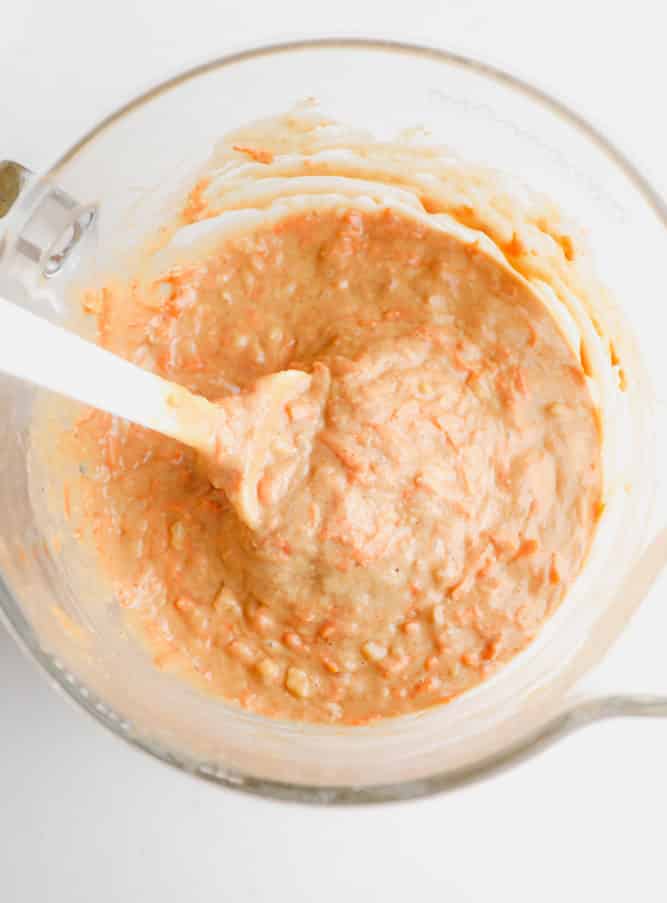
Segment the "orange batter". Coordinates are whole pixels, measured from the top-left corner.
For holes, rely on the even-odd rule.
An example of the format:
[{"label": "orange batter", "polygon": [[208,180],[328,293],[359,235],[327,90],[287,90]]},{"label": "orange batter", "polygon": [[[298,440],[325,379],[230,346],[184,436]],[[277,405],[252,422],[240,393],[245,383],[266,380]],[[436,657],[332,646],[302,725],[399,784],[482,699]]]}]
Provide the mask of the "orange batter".
[{"label": "orange batter", "polygon": [[[488,677],[529,643],[566,594],[586,558],[602,506],[601,439],[597,414],[581,363],[551,312],[526,280],[481,245],[392,203],[371,205],[335,199],[287,211],[208,244],[205,255],[87,296],[105,346],[213,400],[252,389],[263,376],[289,368],[312,373],[315,392],[283,407],[285,447],[263,461],[250,486],[255,514],[242,519],[226,497],[243,486],[215,488],[193,452],[170,440],[94,411],[82,417],[68,442],[82,466],[83,529],[96,543],[101,565],[113,582],[118,599],[160,668],[176,672],[234,703],[272,717],[359,724],[445,702]],[[207,216],[194,202],[190,196],[190,219]]]}]

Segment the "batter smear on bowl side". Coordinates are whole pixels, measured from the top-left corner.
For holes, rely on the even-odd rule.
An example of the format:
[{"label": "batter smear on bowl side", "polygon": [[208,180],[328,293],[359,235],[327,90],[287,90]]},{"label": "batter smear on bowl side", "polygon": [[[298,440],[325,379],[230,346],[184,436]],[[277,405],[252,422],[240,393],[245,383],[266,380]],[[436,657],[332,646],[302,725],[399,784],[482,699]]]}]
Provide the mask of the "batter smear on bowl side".
[{"label": "batter smear on bowl side", "polygon": [[[277,440],[230,484],[218,485],[189,448],[100,412],[86,411],[66,439],[68,452],[82,462],[80,530],[91,540],[119,603],[160,669],[170,670],[251,711],[278,718],[357,725],[443,703],[482,682],[530,643],[567,593],[585,562],[603,506],[602,433],[587,358],[567,331],[574,315],[557,313],[564,297],[586,284],[577,237],[564,227],[546,200],[512,194],[498,176],[405,140],[386,145],[345,129],[308,108],[239,132],[224,141],[173,222],[130,280],[111,280],[83,297],[105,347],[222,405],[231,395],[248,401],[242,429],[261,449],[267,410],[279,418]],[[261,378],[289,368],[311,375],[308,392],[267,399]],[[220,455],[230,454],[232,434],[221,443]]]}]

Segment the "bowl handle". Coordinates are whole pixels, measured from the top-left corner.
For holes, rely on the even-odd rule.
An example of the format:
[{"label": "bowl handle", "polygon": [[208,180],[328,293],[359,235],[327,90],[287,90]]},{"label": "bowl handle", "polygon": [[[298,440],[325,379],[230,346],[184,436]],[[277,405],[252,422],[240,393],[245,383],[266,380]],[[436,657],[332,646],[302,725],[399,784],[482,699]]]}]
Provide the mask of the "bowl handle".
[{"label": "bowl handle", "polygon": [[[435,781],[437,789],[450,790],[474,780],[486,779],[532,758],[579,729],[603,720],[620,717],[642,718],[653,717],[667,717],[667,691],[665,694],[617,693],[579,697],[567,695],[559,706],[559,711],[539,728],[515,741],[500,756],[496,755]],[[621,587],[621,593],[627,593],[627,606],[617,620],[612,619],[596,637],[600,660],[617,637],[623,623],[638,607],[667,566],[667,526],[651,541]],[[576,693],[576,675],[573,679],[574,690],[569,693]]]},{"label": "bowl handle", "polygon": [[96,219],[97,207],[91,204],[81,205],[60,188],[43,179],[39,179],[29,170],[15,161],[0,161],[0,275],[28,291],[41,281],[50,279],[60,273],[78,256],[83,238],[92,232],[91,227]]}]

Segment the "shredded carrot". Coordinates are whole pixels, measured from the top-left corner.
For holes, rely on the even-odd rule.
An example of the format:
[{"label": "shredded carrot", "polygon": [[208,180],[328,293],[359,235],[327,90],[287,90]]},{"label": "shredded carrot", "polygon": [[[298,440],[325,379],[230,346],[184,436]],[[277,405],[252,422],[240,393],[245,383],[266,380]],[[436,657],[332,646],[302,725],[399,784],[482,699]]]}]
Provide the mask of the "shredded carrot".
[{"label": "shredded carrot", "polygon": [[523,396],[528,395],[528,388],[524,369],[520,367],[516,367],[514,373],[514,385],[519,393]]},{"label": "shredded carrot", "polygon": [[69,484],[65,483],[63,487],[63,506],[65,517],[69,521],[71,517],[71,510],[70,489]]},{"label": "shredded carrot", "polygon": [[182,214],[184,220],[189,223],[201,219],[207,208],[207,203],[203,197],[203,194],[210,184],[210,178],[204,177],[197,182],[190,193]]},{"label": "shredded carrot", "polygon": [[516,232],[514,232],[511,241],[505,245],[503,249],[506,255],[514,257],[518,256],[524,252],[524,246]]},{"label": "shredded carrot", "polygon": [[106,460],[107,466],[111,474],[113,474],[116,468],[118,461],[118,445],[116,437],[110,434],[106,438]]},{"label": "shredded carrot", "polygon": [[584,372],[581,368],[575,365],[568,365],[567,369],[569,370],[576,383],[581,386],[583,386],[586,384],[586,380]]},{"label": "shredded carrot", "polygon": [[487,662],[493,659],[496,655],[500,644],[496,638],[492,640],[488,641],[481,654],[481,659]]},{"label": "shredded carrot", "polygon": [[525,539],[521,544],[513,559],[514,561],[531,556],[536,553],[540,545],[536,539]]},{"label": "shredded carrot", "polygon": [[567,235],[559,235],[554,237],[560,246],[567,261],[571,261],[574,260],[575,254],[575,250],[573,241],[571,237]]},{"label": "shredded carrot", "polygon": [[245,154],[257,162],[265,164],[269,164],[273,161],[274,157],[273,153],[267,150],[257,149],[247,146],[237,145],[233,145],[233,149],[238,152]]}]

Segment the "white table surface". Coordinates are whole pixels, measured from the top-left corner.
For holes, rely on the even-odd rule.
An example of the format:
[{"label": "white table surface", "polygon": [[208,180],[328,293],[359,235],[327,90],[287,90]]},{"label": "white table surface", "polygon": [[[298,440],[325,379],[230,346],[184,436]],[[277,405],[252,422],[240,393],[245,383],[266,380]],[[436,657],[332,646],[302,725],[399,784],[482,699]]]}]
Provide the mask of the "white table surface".
[{"label": "white table surface", "polygon": [[[667,901],[667,871],[663,866],[667,793],[667,721],[614,722],[592,727],[497,780],[431,800],[369,809],[322,810],[265,802],[213,788],[174,771],[129,748],[57,696],[0,627],[0,900],[4,903],[154,901],[335,901],[346,899],[469,901]],[[160,0],[60,0],[0,0],[0,152],[39,170],[109,109],[178,68],[232,48],[295,34],[373,33],[418,38],[474,53],[519,71],[577,106],[626,149],[664,192],[667,182],[667,134],[664,106],[667,60],[664,51],[665,14],[654,0],[617,4],[586,1],[411,0],[406,4],[337,0],[329,4],[291,0],[195,0],[170,4]],[[667,692],[665,644],[667,580],[662,579],[600,672],[601,684]]]}]

